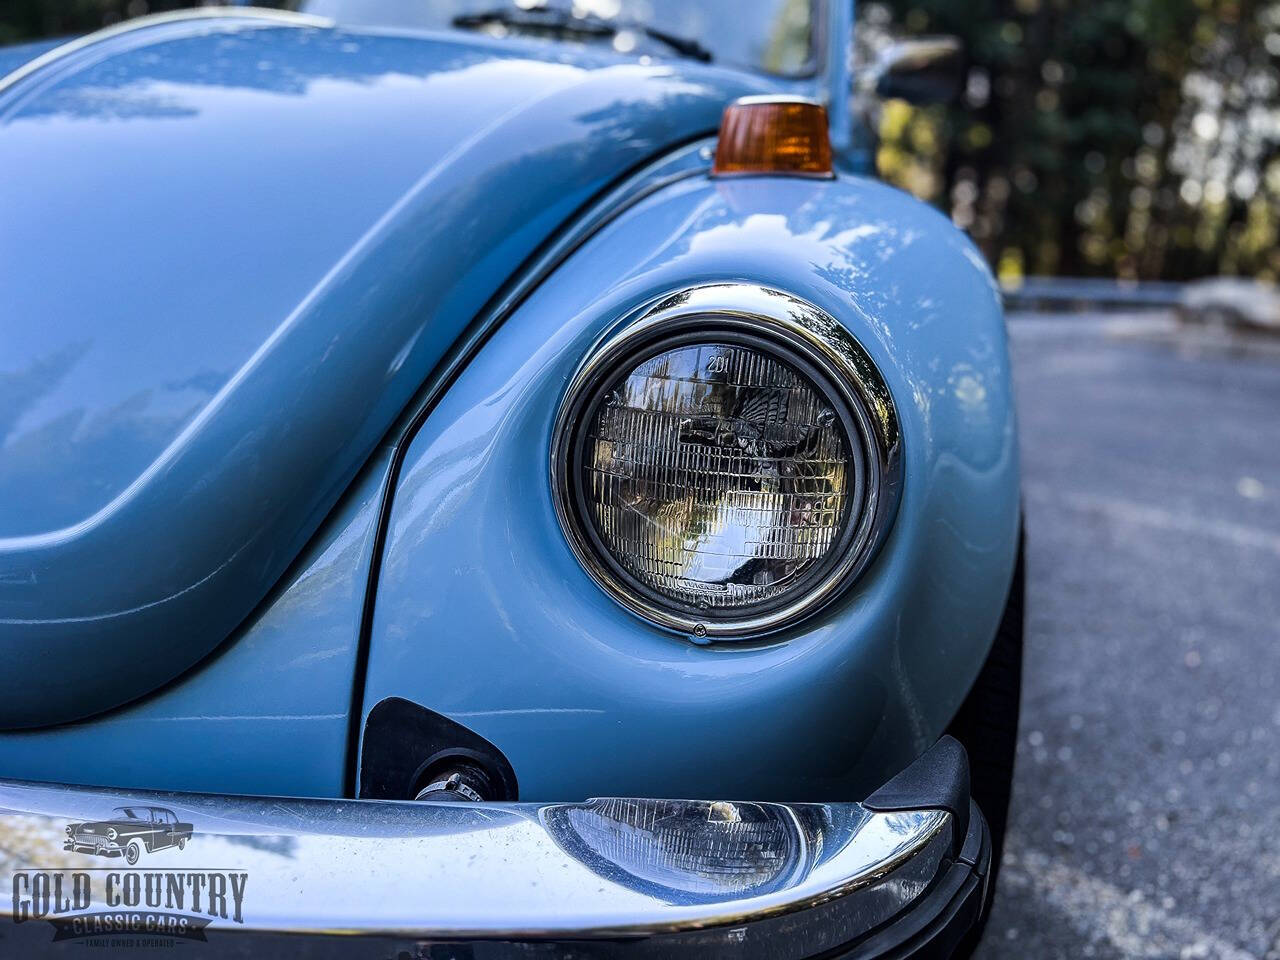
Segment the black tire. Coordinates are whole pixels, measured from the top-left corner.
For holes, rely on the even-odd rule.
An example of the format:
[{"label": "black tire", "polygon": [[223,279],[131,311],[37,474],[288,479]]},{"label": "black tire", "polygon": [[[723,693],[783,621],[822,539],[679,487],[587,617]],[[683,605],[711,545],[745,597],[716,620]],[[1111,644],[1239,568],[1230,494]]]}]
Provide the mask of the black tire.
[{"label": "black tire", "polygon": [[971,776],[971,794],[988,822],[992,845],[991,873],[982,918],[958,949],[956,956],[965,957],[977,946],[985,926],[999,873],[1007,825],[1013,778],[1020,706],[1023,653],[1025,582],[1024,567],[1024,538],[1020,532],[1018,556],[1003,615],[987,659],[978,677],[947,731],[964,745],[969,757]]},{"label": "black tire", "polygon": [[127,863],[131,866],[135,865],[141,857],[143,846],[140,840],[134,839],[129,841],[125,849],[124,856]]}]

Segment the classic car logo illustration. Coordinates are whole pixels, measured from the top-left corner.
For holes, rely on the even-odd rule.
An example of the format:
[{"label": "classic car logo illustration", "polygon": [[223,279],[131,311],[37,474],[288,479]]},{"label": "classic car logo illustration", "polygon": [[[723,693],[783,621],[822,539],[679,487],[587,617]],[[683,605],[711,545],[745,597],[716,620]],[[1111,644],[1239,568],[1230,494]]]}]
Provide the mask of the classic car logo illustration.
[{"label": "classic car logo illustration", "polygon": [[66,828],[67,839],[63,846],[65,850],[89,853],[106,857],[123,857],[130,866],[137,864],[143,853],[171,847],[183,850],[192,835],[192,824],[180,822],[172,810],[163,807],[141,806],[123,806],[113,809],[111,818],[107,820],[68,824]]},{"label": "classic car logo illustration", "polygon": [[180,940],[206,941],[205,928],[218,919],[242,925],[248,872],[188,867],[178,870],[132,868],[145,856],[169,849],[184,851],[193,834],[193,826],[167,807],[132,805],[115,807],[104,819],[72,822],[65,826],[64,851],[121,860],[120,867],[28,867],[12,873],[12,916],[15,923],[44,919],[54,927],[53,941],[91,940],[98,944],[127,947],[171,945]]}]

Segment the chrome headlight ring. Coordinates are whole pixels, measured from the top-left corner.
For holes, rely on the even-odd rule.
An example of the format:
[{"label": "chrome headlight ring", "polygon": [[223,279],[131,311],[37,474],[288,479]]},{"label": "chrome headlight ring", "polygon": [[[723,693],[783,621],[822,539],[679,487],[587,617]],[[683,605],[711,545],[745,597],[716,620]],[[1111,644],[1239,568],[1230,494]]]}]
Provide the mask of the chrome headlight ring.
[{"label": "chrome headlight ring", "polygon": [[[781,291],[744,283],[720,283],[691,287],[663,297],[622,322],[594,346],[570,382],[557,415],[551,447],[551,481],[556,513],[571,549],[591,578],[626,609],[654,624],[699,639],[748,639],[791,626],[830,603],[862,573],[875,555],[894,519],[902,487],[900,424],[889,389],[869,355],[838,321],[813,305]],[[644,363],[689,345],[731,345],[762,354],[799,374],[819,397],[829,400],[847,439],[853,478],[844,497],[838,538],[824,556],[776,598],[739,609],[713,609],[684,602],[656,590],[629,572],[603,541],[585,503],[582,476],[587,429],[599,412],[610,385],[634,373]]]}]

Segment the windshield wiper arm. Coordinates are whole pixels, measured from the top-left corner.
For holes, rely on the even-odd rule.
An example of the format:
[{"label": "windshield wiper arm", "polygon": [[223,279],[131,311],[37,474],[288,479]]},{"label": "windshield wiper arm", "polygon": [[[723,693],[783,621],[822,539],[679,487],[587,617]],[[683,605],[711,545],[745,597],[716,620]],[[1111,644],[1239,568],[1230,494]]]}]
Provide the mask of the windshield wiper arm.
[{"label": "windshield wiper arm", "polygon": [[681,55],[707,63],[712,62],[713,58],[711,51],[693,39],[678,36],[642,23],[637,23],[627,28],[638,30],[648,37],[666,45]]},{"label": "windshield wiper arm", "polygon": [[534,32],[542,32],[563,36],[599,39],[615,37],[622,30],[633,30],[663,44],[680,54],[704,62],[711,62],[714,56],[696,40],[681,37],[639,22],[612,21],[591,15],[579,17],[564,9],[549,7],[540,7],[527,10],[516,8],[500,8],[455,16],[451,23],[456,27],[468,29],[481,29],[487,26],[496,25]]}]

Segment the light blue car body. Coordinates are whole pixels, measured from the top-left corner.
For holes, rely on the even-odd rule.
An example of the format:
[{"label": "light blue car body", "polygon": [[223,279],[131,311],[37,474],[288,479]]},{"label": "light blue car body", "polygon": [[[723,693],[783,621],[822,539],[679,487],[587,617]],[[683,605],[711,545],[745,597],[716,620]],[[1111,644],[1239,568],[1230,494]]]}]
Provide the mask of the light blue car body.
[{"label": "light blue car body", "polygon": [[[454,33],[414,34],[237,14],[154,22],[49,53],[0,83],[0,550],[0,777],[217,792],[333,796],[353,792],[363,718],[388,696],[419,702],[489,739],[513,764],[524,800],[610,795],[831,799],[860,797],[919,755],[947,726],[981,666],[1001,615],[1016,558],[1019,520],[1018,454],[1001,301],[973,244],[935,211],[860,174],[843,96],[829,98],[843,166],[835,179],[710,178],[707,142],[729,100],[799,84],[676,59],[644,64],[604,51]],[[606,597],[577,563],[555,519],[548,468],[551,427],[567,382],[595,340],[634,308],[683,286],[724,280],[762,284],[804,298],[843,322],[883,372],[901,417],[904,481],[897,519],[875,562],[839,601],[796,627],[754,643],[698,644],[640,621]]]}]

